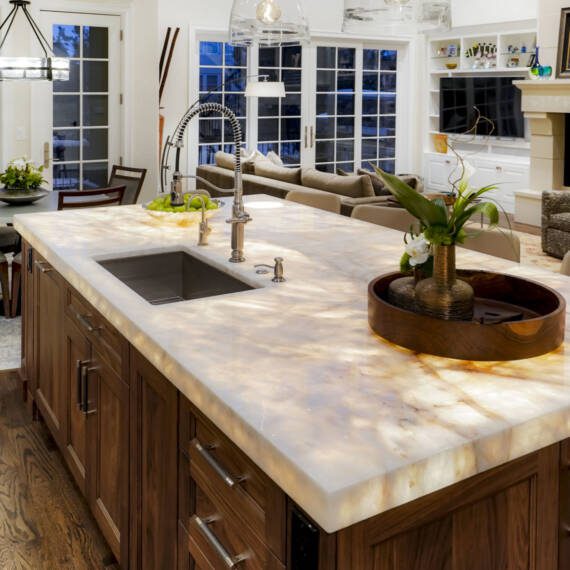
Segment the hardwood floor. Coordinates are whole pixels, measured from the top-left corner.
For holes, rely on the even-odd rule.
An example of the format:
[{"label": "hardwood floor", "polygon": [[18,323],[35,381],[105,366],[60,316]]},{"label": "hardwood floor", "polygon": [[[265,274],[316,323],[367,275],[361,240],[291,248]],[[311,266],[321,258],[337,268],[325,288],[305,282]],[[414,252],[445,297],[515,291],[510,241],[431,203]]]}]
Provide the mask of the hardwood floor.
[{"label": "hardwood floor", "polygon": [[105,569],[118,568],[83,499],[72,481],[59,452],[42,422],[32,422],[22,400],[20,381],[15,372],[0,372],[0,570],[16,570]]}]

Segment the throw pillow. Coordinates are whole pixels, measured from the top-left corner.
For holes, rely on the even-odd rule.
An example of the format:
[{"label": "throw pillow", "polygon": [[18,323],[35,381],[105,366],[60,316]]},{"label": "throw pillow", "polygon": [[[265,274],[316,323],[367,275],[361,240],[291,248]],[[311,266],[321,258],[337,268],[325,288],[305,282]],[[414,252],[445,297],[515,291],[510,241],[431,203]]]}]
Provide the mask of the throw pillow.
[{"label": "throw pillow", "polygon": [[256,175],[280,181],[298,185],[301,183],[301,168],[290,168],[277,166],[267,160],[263,161],[256,161],[255,166],[255,173]]},{"label": "throw pillow", "polygon": [[380,177],[375,173],[361,168],[357,170],[357,175],[368,176],[372,184],[375,196],[387,196],[392,194],[386,187],[384,183]]},{"label": "throw pillow", "polygon": [[302,169],[301,175],[302,185],[308,188],[312,188],[322,190],[343,196],[353,198],[371,197],[375,196],[373,187],[369,177],[356,175],[340,176],[336,174],[321,172],[314,169]]},{"label": "throw pillow", "polygon": [[278,154],[272,151],[271,151],[267,153],[266,158],[274,164],[274,165],[283,167],[284,165],[283,161],[279,156]]}]

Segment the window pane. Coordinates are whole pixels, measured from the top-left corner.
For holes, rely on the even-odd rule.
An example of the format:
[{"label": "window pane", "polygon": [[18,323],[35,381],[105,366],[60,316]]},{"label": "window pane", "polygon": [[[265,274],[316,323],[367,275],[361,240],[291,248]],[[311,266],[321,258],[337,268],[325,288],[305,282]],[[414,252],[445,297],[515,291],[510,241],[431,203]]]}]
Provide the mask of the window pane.
[{"label": "window pane", "polygon": [[363,109],[362,111],[364,115],[376,115],[378,112],[378,95],[374,94],[365,93],[363,96]]},{"label": "window pane", "polygon": [[99,163],[83,163],[83,189],[87,190],[106,187],[108,182],[108,162],[101,162]]},{"label": "window pane", "polygon": [[54,95],[53,100],[53,125],[55,128],[60,127],[79,126],[80,117],[79,116],[79,96],[73,95]]},{"label": "window pane", "polygon": [[340,117],[337,120],[337,132],[336,134],[337,138],[350,138],[354,137],[354,118],[352,117],[348,118]]},{"label": "window pane", "polygon": [[381,55],[381,69],[385,71],[395,71],[397,68],[397,51],[393,50],[382,50]]},{"label": "window pane", "polygon": [[221,145],[210,145],[206,146],[199,146],[199,164],[214,164],[215,160],[215,153],[221,150]]},{"label": "window pane", "polygon": [[258,145],[258,150],[265,155],[266,155],[270,152],[274,152],[279,155],[279,144],[277,143],[264,143]]},{"label": "window pane", "polygon": [[279,115],[279,99],[273,98],[258,98],[258,115],[261,117],[270,117]]},{"label": "window pane", "polygon": [[338,163],[337,166],[337,174],[339,170],[340,170],[348,174],[354,174],[354,163]]},{"label": "window pane", "polygon": [[[224,142],[229,142],[233,143],[234,141],[233,130],[231,124],[229,120],[225,119],[224,122]],[[242,142],[246,142],[246,120],[240,118],[239,122],[241,129]]]},{"label": "window pane", "polygon": [[317,73],[317,91],[322,92],[327,92],[336,91],[336,73],[333,71],[322,71],[320,69]]},{"label": "window pane", "polygon": [[355,88],[355,72],[338,72],[338,91],[354,92]]},{"label": "window pane", "polygon": [[108,62],[103,62],[85,61],[83,64],[83,92],[108,92]]},{"label": "window pane", "polygon": [[396,114],[396,94],[380,94],[380,114]]},{"label": "window pane", "polygon": [[83,160],[98,160],[107,159],[108,155],[108,129],[84,129],[83,134]]},{"label": "window pane", "polygon": [[281,120],[281,140],[292,141],[301,139],[301,123],[300,119],[295,118],[291,119],[287,118]]},{"label": "window pane", "polygon": [[300,142],[287,142],[282,144],[281,145],[281,153],[280,155],[284,163],[288,165],[294,165],[300,164],[301,158],[301,146]]},{"label": "window pane", "polygon": [[222,69],[218,68],[200,68],[200,91],[208,92],[210,91],[217,90],[221,87],[222,81]]},{"label": "window pane", "polygon": [[356,50],[353,48],[339,48],[338,53],[338,67],[342,69],[355,69],[355,58]]},{"label": "window pane", "polygon": [[53,138],[52,142],[53,146],[53,158],[54,162],[73,161],[79,160],[80,156],[79,149],[79,129],[75,129],[73,130],[55,130],[53,133]]},{"label": "window pane", "polygon": [[380,119],[380,135],[385,136],[395,136],[396,132],[396,116],[381,116]]},{"label": "window pane", "polygon": [[301,46],[289,46],[283,48],[282,57],[282,66],[288,68],[301,68],[302,64],[302,50]]},{"label": "window pane", "polygon": [[288,92],[292,91],[295,92],[301,92],[301,70],[283,70],[282,75],[282,80],[285,84],[286,90]]},{"label": "window pane", "polygon": [[378,155],[378,145],[376,137],[375,139],[362,139],[362,160],[372,159],[376,159]]},{"label": "window pane", "polygon": [[259,48],[259,67],[279,67],[279,48],[270,48]]},{"label": "window pane", "polygon": [[325,94],[323,95],[317,95],[317,115],[335,115],[335,94]]},{"label": "window pane", "polygon": [[291,94],[282,100],[282,115],[287,116],[301,116],[301,94]]},{"label": "window pane", "polygon": [[337,142],[336,148],[336,162],[349,162],[353,161],[354,157],[354,140],[345,140]]},{"label": "window pane", "polygon": [[378,73],[366,73],[366,71],[363,75],[363,90],[371,92],[378,92]]},{"label": "window pane", "polygon": [[378,162],[378,166],[383,170],[389,173],[394,174],[395,172],[395,160],[382,160]]},{"label": "window pane", "polygon": [[395,139],[393,138],[391,139],[380,139],[379,144],[379,158],[395,158]]},{"label": "window pane", "polygon": [[258,140],[263,141],[279,141],[279,119],[259,119],[258,136]]},{"label": "window pane", "polygon": [[247,77],[247,70],[243,69],[232,68],[225,70],[225,91],[244,92],[246,87]]},{"label": "window pane", "polygon": [[320,69],[332,69],[336,68],[336,48],[332,47],[317,47],[317,67]]},{"label": "window pane", "polygon": [[378,130],[378,116],[373,116],[371,117],[363,117],[362,122],[362,137],[377,137],[379,133]]},{"label": "window pane", "polygon": [[316,162],[329,162],[334,161],[335,143],[332,141],[316,141]]},{"label": "window pane", "polygon": [[380,83],[381,91],[386,92],[396,92],[396,87],[397,75],[394,73],[380,73]]},{"label": "window pane", "polygon": [[103,27],[83,26],[83,58],[95,58],[108,59],[108,29]]},{"label": "window pane", "polygon": [[79,190],[79,169],[80,171],[79,163],[74,164],[54,165],[53,168],[53,190]]},{"label": "window pane", "polygon": [[72,60],[70,63],[70,77],[68,81],[53,81],[53,92],[56,93],[67,92],[71,92],[76,93],[80,91],[80,83],[79,78],[80,62]]},{"label": "window pane", "polygon": [[334,173],[335,173],[335,165],[333,164],[321,164],[316,166],[316,169],[323,172]]},{"label": "window pane", "polygon": [[229,94],[225,96],[225,105],[231,110],[232,110],[237,117],[246,117],[246,99],[244,95],[233,94]]},{"label": "window pane", "polygon": [[222,142],[222,119],[199,119],[199,143]]},{"label": "window pane", "polygon": [[354,95],[338,95],[337,100],[337,115],[354,115],[355,111],[355,99]]},{"label": "window pane", "polygon": [[318,117],[316,120],[316,139],[330,139],[334,138],[335,134],[335,118],[324,118]]},{"label": "window pane", "polygon": [[379,66],[379,57],[378,50],[372,49],[363,49],[363,66],[365,70],[378,70]]},{"label": "window pane", "polygon": [[80,26],[55,24],[52,29],[53,45],[53,51],[57,57],[77,58],[80,54]]},{"label": "window pane", "polygon": [[278,69],[268,68],[260,68],[259,70],[259,74],[263,76],[266,76],[267,81],[280,81],[280,77],[279,76],[280,74]]},{"label": "window pane", "polygon": [[108,126],[108,95],[83,95],[83,126]]},{"label": "window pane", "polygon": [[235,46],[232,46],[226,43],[225,48],[225,62],[226,66],[244,67],[247,66],[247,48]]},{"label": "window pane", "polygon": [[222,60],[223,44],[220,42],[200,42],[200,65],[205,66],[222,66]]}]

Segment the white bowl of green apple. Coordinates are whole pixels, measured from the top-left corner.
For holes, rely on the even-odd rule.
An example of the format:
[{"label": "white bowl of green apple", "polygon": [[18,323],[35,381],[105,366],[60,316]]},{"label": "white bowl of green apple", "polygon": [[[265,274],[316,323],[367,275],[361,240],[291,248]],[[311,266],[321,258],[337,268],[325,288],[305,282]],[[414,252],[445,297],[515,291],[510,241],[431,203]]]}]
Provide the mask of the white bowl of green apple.
[{"label": "white bowl of green apple", "polygon": [[201,194],[199,198],[194,194],[184,194],[184,206],[172,206],[170,194],[162,194],[153,200],[143,205],[144,208],[150,216],[157,220],[183,226],[187,226],[200,223],[202,216],[202,209],[205,208],[205,214],[206,218],[211,218],[217,213],[223,204],[220,200],[214,199],[207,194]]}]

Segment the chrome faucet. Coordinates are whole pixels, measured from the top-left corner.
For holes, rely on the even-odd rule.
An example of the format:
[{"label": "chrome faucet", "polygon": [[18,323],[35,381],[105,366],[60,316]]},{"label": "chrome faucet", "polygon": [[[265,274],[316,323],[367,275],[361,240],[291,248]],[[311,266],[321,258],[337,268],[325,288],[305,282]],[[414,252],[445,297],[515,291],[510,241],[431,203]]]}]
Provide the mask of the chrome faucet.
[{"label": "chrome faucet", "polygon": [[[199,227],[199,237],[198,246],[204,246],[208,245],[208,238],[212,230],[210,226],[206,217],[206,201],[203,193],[197,192],[190,192],[186,194],[188,194],[189,198],[186,204],[187,211],[191,206],[191,202],[196,198],[200,199],[201,205],[201,221]],[[182,199],[184,202],[184,194]]]},{"label": "chrome faucet", "polygon": [[163,172],[167,171],[168,152],[165,150],[170,147],[176,147],[176,165],[172,180],[170,193],[172,206],[179,206],[184,205],[184,194],[182,190],[182,179],[187,178],[194,178],[201,180],[198,176],[184,175],[180,172],[180,157],[184,133],[191,120],[202,113],[219,113],[229,120],[232,129],[235,148],[234,189],[220,189],[211,183],[206,184],[211,188],[221,193],[234,193],[231,218],[226,221],[232,225],[231,238],[231,256],[229,261],[233,263],[240,263],[245,261],[244,249],[245,233],[245,225],[251,221],[251,217],[245,210],[243,199],[243,185],[241,167],[241,154],[242,134],[241,127],[234,113],[226,107],[217,103],[205,103],[190,108],[183,117],[176,130],[172,139],[168,139],[163,156],[162,165]]}]

